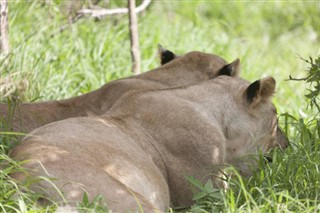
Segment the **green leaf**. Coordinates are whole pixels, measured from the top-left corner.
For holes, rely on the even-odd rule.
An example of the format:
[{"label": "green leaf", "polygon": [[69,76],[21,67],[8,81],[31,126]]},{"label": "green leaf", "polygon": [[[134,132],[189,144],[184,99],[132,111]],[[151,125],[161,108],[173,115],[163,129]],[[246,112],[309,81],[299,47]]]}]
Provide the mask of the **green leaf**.
[{"label": "green leaf", "polygon": [[193,185],[197,187],[198,189],[203,190],[204,188],[203,184],[197,179],[192,176],[187,176],[187,180]]},{"label": "green leaf", "polygon": [[85,204],[89,204],[89,201],[88,196],[86,192],[84,192],[83,197],[83,203]]}]

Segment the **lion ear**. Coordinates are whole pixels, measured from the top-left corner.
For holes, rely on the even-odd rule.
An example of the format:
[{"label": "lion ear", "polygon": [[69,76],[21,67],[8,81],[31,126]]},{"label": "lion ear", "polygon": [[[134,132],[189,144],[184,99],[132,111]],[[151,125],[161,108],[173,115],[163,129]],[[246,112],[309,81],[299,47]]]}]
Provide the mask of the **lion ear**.
[{"label": "lion ear", "polygon": [[171,61],[177,57],[172,51],[168,50],[167,50],[164,48],[159,44],[158,45],[158,51],[161,63],[161,65],[163,65]]},{"label": "lion ear", "polygon": [[238,58],[231,63],[226,65],[220,69],[218,75],[223,75],[234,76],[238,76],[240,72],[241,68],[240,63],[240,59]]},{"label": "lion ear", "polygon": [[258,104],[262,101],[264,101],[270,98],[273,94],[275,90],[276,82],[273,77],[266,77],[264,78],[256,81],[249,85],[245,92],[245,94],[247,101],[251,104],[249,105],[254,106]]}]

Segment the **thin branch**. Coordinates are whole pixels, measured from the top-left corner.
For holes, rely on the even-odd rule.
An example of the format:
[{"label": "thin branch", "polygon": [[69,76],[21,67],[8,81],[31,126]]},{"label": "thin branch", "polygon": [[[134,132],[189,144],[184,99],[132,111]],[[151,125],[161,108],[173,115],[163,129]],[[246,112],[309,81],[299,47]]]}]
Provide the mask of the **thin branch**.
[{"label": "thin branch", "polygon": [[307,77],[305,78],[294,78],[290,75],[289,74],[289,79],[286,79],[286,81],[292,80],[293,81],[304,81],[308,79]]},{"label": "thin branch", "polygon": [[[79,14],[83,14],[90,15],[93,17],[99,17],[108,15],[121,14],[126,14],[130,11],[129,10],[128,8],[118,8],[114,9],[82,9],[77,12]],[[135,13],[139,13],[146,9],[151,2],[151,0],[143,0],[143,2],[139,6],[134,9]]]},{"label": "thin branch", "polygon": [[7,0],[0,0],[0,53],[2,53],[6,56],[9,52],[9,44],[8,21],[8,4]]},{"label": "thin branch", "polygon": [[[63,25],[55,32],[50,35],[51,38],[60,33],[61,33],[79,20],[84,17],[85,14],[88,14],[94,17],[100,18],[101,16],[117,14],[125,14],[129,12],[128,9],[129,8],[118,8],[116,9],[82,9],[78,11],[76,16],[72,18],[70,22],[67,24]],[[137,13],[141,12],[147,8],[147,7],[151,2],[151,0],[144,0],[141,5],[135,8],[135,12]]]},{"label": "thin branch", "polygon": [[128,0],[129,18],[130,39],[131,43],[132,66],[132,71],[134,75],[140,74],[141,72],[141,61],[139,45],[138,25],[137,16],[135,10],[135,0]]}]

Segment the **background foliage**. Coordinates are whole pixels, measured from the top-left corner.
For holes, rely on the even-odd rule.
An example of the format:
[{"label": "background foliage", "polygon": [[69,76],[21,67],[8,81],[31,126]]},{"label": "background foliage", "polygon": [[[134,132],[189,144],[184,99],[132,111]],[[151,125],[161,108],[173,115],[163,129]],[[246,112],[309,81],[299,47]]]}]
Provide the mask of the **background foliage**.
[{"label": "background foliage", "polygon": [[[319,209],[320,178],[319,173],[320,157],[319,124],[316,107],[306,109],[309,101],[318,100],[319,88],[319,58],[320,6],[318,1],[288,1],[255,2],[229,1],[154,1],[146,11],[139,15],[140,44],[142,56],[142,70],[146,71],[158,66],[157,51],[158,43],[180,55],[193,50],[217,54],[230,61],[240,57],[242,65],[242,77],[251,81],[269,75],[273,76],[277,81],[277,92],[274,98],[281,119],[281,123],[291,142],[290,146],[286,151],[275,150],[272,154],[274,163],[266,165],[262,159],[259,171],[250,179],[243,179],[237,176],[230,181],[230,189],[224,192],[212,188],[210,183],[202,184],[191,178],[189,182],[201,191],[195,195],[196,204],[188,211],[195,212],[214,212],[218,210],[225,212],[314,212]],[[35,101],[66,98],[91,91],[112,80],[130,75],[131,62],[128,23],[127,15],[109,16],[101,19],[83,18],[60,33],[59,28],[68,23],[68,13],[74,14],[82,1],[65,1],[61,0],[46,4],[41,1],[9,1],[10,40],[11,54],[4,60],[0,61],[0,85],[7,85],[9,89],[17,90],[24,101]],[[12,166],[0,172],[0,212],[36,212],[51,211],[54,207],[46,209],[35,209],[33,202],[35,195],[21,186],[17,186],[7,175],[10,169],[20,169],[16,162],[11,162]],[[10,134],[0,134],[1,159],[8,161],[6,154],[10,144],[14,140]],[[108,8],[126,7],[126,1],[110,1]],[[80,206],[91,209],[103,209],[85,199]],[[301,81],[286,81],[290,76],[297,78],[307,77],[312,86]],[[0,97],[0,101],[7,101],[5,97]],[[308,59],[308,63],[300,58]],[[306,102],[305,95],[309,98]]]},{"label": "background foliage", "polygon": [[[299,1],[288,3],[281,1],[264,3],[260,2],[228,2],[216,1],[209,3],[205,1],[155,1],[144,13],[139,15],[140,42],[143,62],[142,70],[146,71],[158,66],[156,47],[158,43],[175,52],[181,54],[194,50],[203,51],[220,55],[230,62],[238,57],[242,60],[242,76],[250,81],[270,74],[276,78],[278,86],[275,102],[282,113],[288,111],[293,114],[305,110],[305,101],[303,100],[304,88],[303,84],[285,81],[290,74],[294,77],[304,77],[307,65],[300,57],[307,58],[318,54],[320,20],[316,18],[319,12],[319,3]],[[52,5],[36,2],[9,1],[10,11],[10,42],[12,49],[9,66],[1,66],[2,77],[6,77],[10,73],[18,73],[14,78],[27,80],[25,90],[24,101],[30,101],[36,99],[45,100],[70,97],[91,91],[114,79],[130,75],[130,60],[128,22],[126,15],[108,16],[99,21],[92,18],[83,18],[61,33],[57,33],[62,25],[66,24],[69,5],[75,4],[73,10],[80,7],[73,1],[53,1]],[[126,1],[110,1],[110,8],[126,6]]]}]

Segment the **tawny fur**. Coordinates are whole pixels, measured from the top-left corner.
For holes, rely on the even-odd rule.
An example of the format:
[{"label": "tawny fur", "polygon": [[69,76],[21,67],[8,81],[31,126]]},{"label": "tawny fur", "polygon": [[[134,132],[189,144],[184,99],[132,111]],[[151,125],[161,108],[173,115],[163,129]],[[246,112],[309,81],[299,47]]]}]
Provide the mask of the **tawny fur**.
[{"label": "tawny fur", "polygon": [[[227,64],[225,60],[218,56],[212,54],[208,54],[200,52],[190,52],[173,60],[165,65],[140,75],[114,81],[110,82],[99,89],[83,95],[64,100],[58,100],[35,103],[17,103],[14,108],[9,109],[7,104],[0,104],[0,118],[12,128],[6,131],[14,130],[13,131],[28,133],[36,128],[54,121],[62,120],[67,118],[85,116],[100,115],[106,112],[114,103],[120,97],[127,92],[133,90],[149,90],[181,86],[193,84],[213,78],[217,76],[221,68]],[[235,70],[232,75],[237,75],[240,68],[239,59],[232,63]]]},{"label": "tawny fur", "polygon": [[[99,194],[103,195],[110,208],[116,212],[135,211],[139,209],[138,202],[146,212],[165,211],[171,206],[190,206],[192,202],[192,192],[190,186],[186,180],[186,175],[190,175],[204,182],[211,178],[217,184],[216,176],[225,165],[232,164],[236,166],[242,174],[251,174],[248,166],[255,159],[243,156],[257,156],[259,152],[264,153],[274,146],[286,147],[287,141],[277,126],[275,109],[270,100],[271,92],[259,93],[274,87],[275,82],[271,77],[260,80],[261,87],[255,91],[248,91],[249,83],[239,78],[233,78],[226,76],[218,77],[195,85],[172,89],[167,89],[144,92],[133,91],[122,96],[105,115],[97,117],[86,117],[72,118],[48,124],[33,131],[9,155],[16,160],[28,160],[24,167],[30,169],[28,173],[17,173],[12,176],[22,181],[31,177],[42,176],[54,178],[53,181],[63,192],[70,205],[82,199],[83,191],[87,192],[90,199]],[[62,198],[47,181],[35,182],[32,189],[46,193],[47,198],[62,202]],[[251,92],[256,95],[255,100],[262,100],[258,103],[249,102],[247,96],[252,96]]]}]

